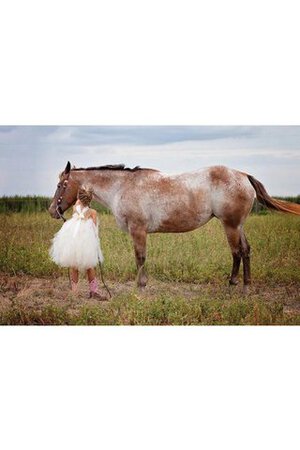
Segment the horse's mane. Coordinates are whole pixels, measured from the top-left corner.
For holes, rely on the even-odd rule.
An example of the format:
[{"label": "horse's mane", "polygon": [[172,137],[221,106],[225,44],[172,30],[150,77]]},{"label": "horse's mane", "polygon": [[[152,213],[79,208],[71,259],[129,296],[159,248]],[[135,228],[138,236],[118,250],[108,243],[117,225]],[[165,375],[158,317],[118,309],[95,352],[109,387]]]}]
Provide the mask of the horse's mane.
[{"label": "horse's mane", "polygon": [[127,167],[123,164],[118,164],[116,165],[108,165],[92,167],[82,168],[77,168],[73,167],[71,170],[75,171],[86,170],[120,170],[125,171],[134,172],[142,170],[154,170],[156,169],[151,169],[141,168],[140,166],[136,166],[133,168],[129,168]]}]

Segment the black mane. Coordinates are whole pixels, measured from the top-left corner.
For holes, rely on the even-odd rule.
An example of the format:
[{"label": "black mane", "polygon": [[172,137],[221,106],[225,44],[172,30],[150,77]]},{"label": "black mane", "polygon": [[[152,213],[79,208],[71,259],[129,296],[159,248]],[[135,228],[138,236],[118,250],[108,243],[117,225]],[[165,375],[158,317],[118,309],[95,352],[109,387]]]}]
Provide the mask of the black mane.
[{"label": "black mane", "polygon": [[108,165],[92,167],[82,168],[73,168],[71,169],[75,171],[84,170],[118,170],[134,172],[141,170],[146,170],[142,168],[141,168],[138,166],[137,166],[133,168],[128,168],[123,164],[119,164],[117,165]]}]

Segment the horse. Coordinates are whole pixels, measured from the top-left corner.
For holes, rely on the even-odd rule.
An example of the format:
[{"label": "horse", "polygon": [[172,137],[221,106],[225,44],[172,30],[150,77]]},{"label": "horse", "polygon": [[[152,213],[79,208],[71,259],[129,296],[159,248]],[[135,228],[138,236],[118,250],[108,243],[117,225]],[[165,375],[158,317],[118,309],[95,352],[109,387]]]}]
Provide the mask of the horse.
[{"label": "horse", "polygon": [[223,226],[232,255],[233,262],[229,285],[237,285],[240,265],[243,261],[243,290],[246,295],[251,282],[250,263],[250,246],[245,235],[243,225],[252,208],[255,197],[262,204],[271,210],[300,215],[300,205],[272,198],[267,192],[262,183],[249,174],[222,166],[213,166],[182,174],[168,175],[154,169],[136,167],[127,169],[124,164],[82,168],[75,168],[68,162],[64,170],[59,176],[59,182],[48,212],[54,218],[59,219],[67,209],[76,202],[78,189],[82,186],[92,188],[94,200],[111,210],[120,229],[130,234],[133,240],[137,269],[137,284],[141,289],[147,285],[148,277],[144,267],[146,259],[146,242],[148,233],[180,233],[194,230],[204,225],[214,217],[220,220]]}]

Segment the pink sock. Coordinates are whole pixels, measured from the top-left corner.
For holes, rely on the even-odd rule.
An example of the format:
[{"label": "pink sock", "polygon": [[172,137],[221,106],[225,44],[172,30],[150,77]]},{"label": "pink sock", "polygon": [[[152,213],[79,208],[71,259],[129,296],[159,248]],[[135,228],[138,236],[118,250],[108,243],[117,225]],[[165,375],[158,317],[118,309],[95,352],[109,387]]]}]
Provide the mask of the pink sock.
[{"label": "pink sock", "polygon": [[96,278],[93,279],[93,280],[89,282],[89,288],[91,293],[98,293],[98,282]]}]

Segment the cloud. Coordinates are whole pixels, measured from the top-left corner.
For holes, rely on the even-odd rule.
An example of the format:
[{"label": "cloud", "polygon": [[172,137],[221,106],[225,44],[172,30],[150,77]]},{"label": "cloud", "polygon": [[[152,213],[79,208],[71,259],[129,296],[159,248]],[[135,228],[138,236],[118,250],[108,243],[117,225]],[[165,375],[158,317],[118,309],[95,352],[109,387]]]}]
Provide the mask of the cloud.
[{"label": "cloud", "polygon": [[32,144],[53,144],[64,143],[64,145],[105,145],[110,144],[151,145],[194,140],[198,141],[215,140],[232,137],[246,137],[251,138],[255,132],[254,127],[246,127],[242,126],[230,127],[208,126],[198,127],[200,126],[18,126],[14,127],[0,127],[0,139],[1,143],[7,143],[22,144],[29,138]]},{"label": "cloud", "polygon": [[153,167],[169,173],[176,173],[193,170],[205,166],[221,164],[247,171],[263,181],[271,193],[279,195],[298,194],[300,190],[298,179],[300,171],[300,127],[239,127],[208,127],[184,127],[162,126],[123,127],[47,126],[0,127],[0,165],[1,169],[0,194],[36,194],[51,195],[56,185],[58,172],[62,170],[68,160],[77,166],[88,166],[121,163],[131,166]]}]

